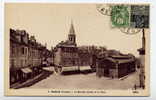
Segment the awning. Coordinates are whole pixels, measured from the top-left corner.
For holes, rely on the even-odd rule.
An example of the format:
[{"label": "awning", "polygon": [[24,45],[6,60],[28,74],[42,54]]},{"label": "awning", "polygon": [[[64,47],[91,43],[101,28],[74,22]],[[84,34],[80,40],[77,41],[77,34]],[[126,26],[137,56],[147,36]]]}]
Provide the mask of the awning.
[{"label": "awning", "polygon": [[23,71],[21,72],[27,73],[31,73],[33,71],[29,68],[25,68],[21,69]]}]

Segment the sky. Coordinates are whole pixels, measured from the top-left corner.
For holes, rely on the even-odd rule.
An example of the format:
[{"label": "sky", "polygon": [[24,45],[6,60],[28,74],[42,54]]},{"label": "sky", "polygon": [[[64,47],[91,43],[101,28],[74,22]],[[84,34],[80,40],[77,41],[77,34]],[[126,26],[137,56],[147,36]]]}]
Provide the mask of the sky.
[{"label": "sky", "polygon": [[141,48],[142,44],[141,38],[142,36],[142,32],[133,35],[129,35],[122,32],[117,28],[113,28],[111,24],[110,16],[104,15],[101,14],[97,9],[95,4],[59,4],[33,3],[9,3],[5,4],[5,35],[9,34],[9,30],[10,28],[17,29],[22,29],[26,30],[29,34],[29,35],[33,35],[35,36],[37,41],[43,44],[47,43],[47,47],[50,49],[52,45],[53,47],[61,41],[62,41],[66,40],[68,35],[71,23],[71,21],[73,21],[76,37],[76,41],[78,46],[87,45],[91,45],[104,46],[108,48],[106,49],[114,49],[118,50],[123,53],[131,53],[137,56],[139,55],[137,49]]}]

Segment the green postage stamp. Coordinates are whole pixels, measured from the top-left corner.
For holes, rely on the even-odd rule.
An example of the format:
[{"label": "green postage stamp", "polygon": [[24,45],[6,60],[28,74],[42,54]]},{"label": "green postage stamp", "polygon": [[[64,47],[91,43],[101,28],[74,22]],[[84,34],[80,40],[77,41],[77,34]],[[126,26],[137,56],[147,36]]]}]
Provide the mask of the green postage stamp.
[{"label": "green postage stamp", "polygon": [[130,13],[130,7],[126,5],[115,5],[111,6],[111,11],[112,9],[111,14],[111,21],[113,26],[116,27],[129,27],[130,21],[129,22],[130,16],[129,17]]}]

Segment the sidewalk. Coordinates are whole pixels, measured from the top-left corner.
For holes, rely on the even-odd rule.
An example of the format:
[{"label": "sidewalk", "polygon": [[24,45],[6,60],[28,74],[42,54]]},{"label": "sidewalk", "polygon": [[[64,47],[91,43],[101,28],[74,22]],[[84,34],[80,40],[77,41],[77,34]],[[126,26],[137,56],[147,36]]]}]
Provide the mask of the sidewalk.
[{"label": "sidewalk", "polygon": [[43,72],[36,76],[31,79],[29,79],[26,81],[22,83],[18,82],[14,84],[13,84],[9,87],[15,89],[26,87],[28,87],[44,79],[53,73],[53,72],[43,70]]}]

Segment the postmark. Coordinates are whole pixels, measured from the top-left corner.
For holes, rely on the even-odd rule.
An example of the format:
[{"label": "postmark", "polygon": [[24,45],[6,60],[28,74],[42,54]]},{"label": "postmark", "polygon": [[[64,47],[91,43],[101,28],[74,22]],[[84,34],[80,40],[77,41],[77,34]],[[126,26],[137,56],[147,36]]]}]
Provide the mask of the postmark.
[{"label": "postmark", "polygon": [[98,4],[97,3],[96,7],[99,12],[103,15],[111,16],[111,9],[110,5]]},{"label": "postmark", "polygon": [[137,28],[133,28],[127,27],[129,28],[120,28],[120,31],[127,34],[131,35],[139,33],[139,32],[142,30]]},{"label": "postmark", "polygon": [[131,13],[130,24],[131,22],[130,27],[135,28],[149,28],[149,6],[147,5],[131,5]]},{"label": "postmark", "polygon": [[130,14],[130,9],[129,5],[112,5],[111,8],[111,22],[113,27],[129,27],[130,21],[129,22]]}]

